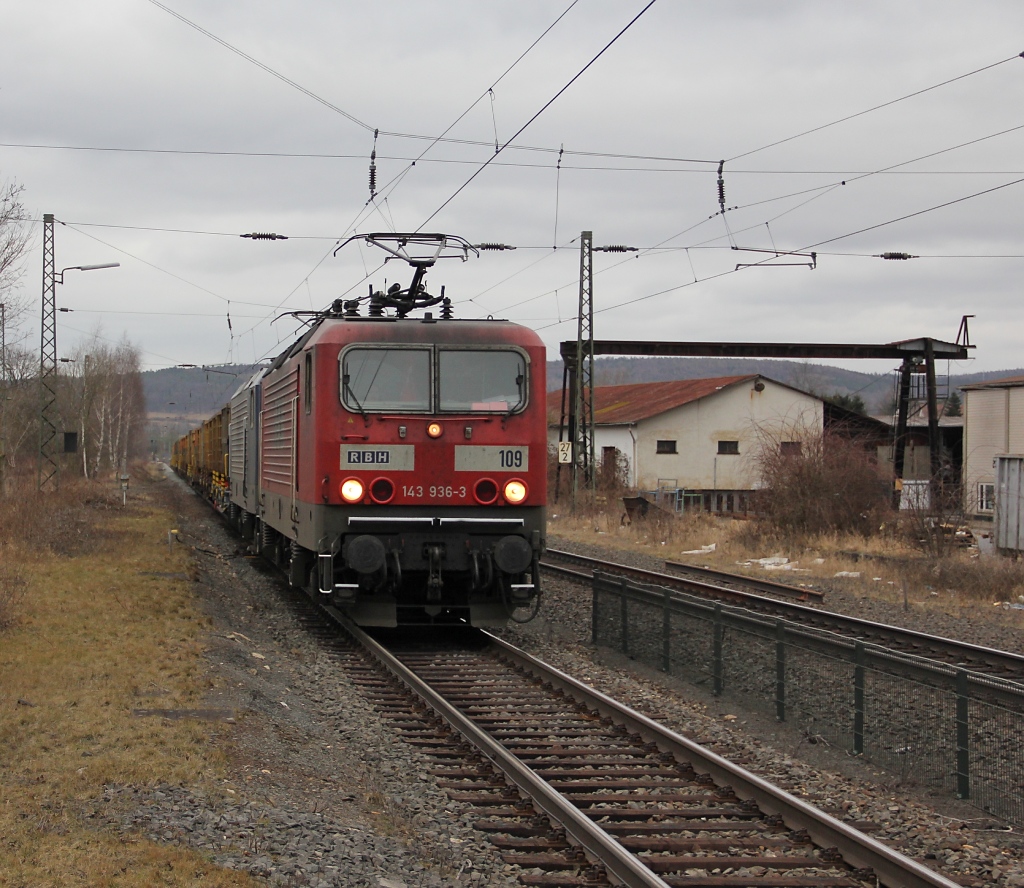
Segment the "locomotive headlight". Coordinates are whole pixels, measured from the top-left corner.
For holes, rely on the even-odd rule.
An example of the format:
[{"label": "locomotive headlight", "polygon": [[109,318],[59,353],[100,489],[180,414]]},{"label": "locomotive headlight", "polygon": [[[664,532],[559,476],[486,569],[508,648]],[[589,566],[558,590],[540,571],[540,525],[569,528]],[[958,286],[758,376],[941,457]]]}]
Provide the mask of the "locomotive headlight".
[{"label": "locomotive headlight", "polygon": [[437,422],[431,422],[427,427],[427,433],[430,438],[438,438],[442,435],[443,429],[442,425]]},{"label": "locomotive headlight", "polygon": [[526,499],[528,491],[524,481],[518,479],[514,479],[507,482],[504,486],[503,492],[505,500],[512,505],[517,505],[521,503]]},{"label": "locomotive headlight", "polygon": [[339,491],[342,498],[349,503],[355,503],[361,501],[364,495],[364,485],[358,478],[349,478],[340,483]]}]

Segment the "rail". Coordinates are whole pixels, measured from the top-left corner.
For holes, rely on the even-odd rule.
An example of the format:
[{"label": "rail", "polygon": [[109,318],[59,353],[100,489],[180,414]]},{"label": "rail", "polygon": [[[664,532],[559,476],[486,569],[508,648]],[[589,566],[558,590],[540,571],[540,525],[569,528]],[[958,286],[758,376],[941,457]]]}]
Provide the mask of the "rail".
[{"label": "rail", "polygon": [[[670,589],[699,598],[724,601],[752,611],[870,643],[960,666],[997,678],[1024,683],[1024,655],[980,646],[891,625],[876,623],[791,601],[785,601],[754,594],[737,587],[747,578],[729,574],[731,587],[696,581],[583,556],[549,550],[548,555],[588,568],[590,572],[568,570],[558,565],[542,562],[542,566],[579,580],[591,581],[595,571],[626,578],[642,585]],[[765,581],[750,580],[751,587],[763,589]],[[782,586],[794,592],[801,591]]]},{"label": "rail", "polygon": [[1022,684],[813,627],[690,596],[672,589],[642,586],[628,580],[598,573],[593,578],[592,640],[668,673],[705,685],[714,695],[728,695],[773,715],[778,721],[795,723],[828,742],[906,777],[911,776],[1018,824],[1024,821],[1024,688]]},{"label": "rail", "polygon": [[[553,752],[534,740],[524,744],[537,749],[512,751],[495,737],[503,731],[518,734],[499,713],[516,705],[514,693],[502,703],[506,680],[483,674],[483,667],[470,665],[460,673],[453,654],[439,651],[397,654],[350,624],[339,612],[331,615],[349,631],[389,673],[464,738],[539,810],[556,823],[613,884],[639,888],[708,883],[707,879],[668,874],[681,866],[690,871],[768,865],[774,859],[781,868],[803,867],[840,868],[840,873],[785,883],[845,886],[876,884],[894,888],[957,888],[956,883],[828,815],[607,696],[494,637],[487,638],[498,659],[511,665],[511,675],[524,675],[543,697],[541,702],[519,703],[519,710],[536,709],[542,737],[557,733],[549,701],[566,700],[590,722],[625,740],[602,755],[601,741],[581,738],[582,749]],[[678,857],[657,855],[639,858],[625,845],[644,841],[637,836],[728,830],[722,835],[751,830],[789,829],[794,842],[813,842],[818,854],[798,858],[759,853],[757,849],[780,839],[751,839],[752,852],[748,858],[702,854],[702,845],[715,846],[714,840],[680,840],[692,845],[692,853]],[[629,766],[624,748],[637,746],[640,765],[650,777],[638,784],[668,787],[689,781],[721,800],[718,807],[696,811],[697,822],[672,823],[674,814],[685,820],[686,808],[638,808],[619,796],[625,791],[614,778]],[[726,880],[721,884],[780,885],[770,871]],[[567,875],[564,881],[532,881],[525,875],[525,884],[584,884]],[[452,760],[461,755],[448,744],[435,752]],[[567,797],[563,785],[592,787]],[[637,824],[653,812],[652,831]],[[596,797],[580,800],[596,787],[605,787]],[[540,756],[531,769],[522,756]],[[481,773],[476,765],[469,772],[457,769],[456,774]],[[506,797],[494,796],[494,803],[508,804]],[[462,693],[469,702],[451,702]],[[739,849],[744,840],[729,839]],[[572,763],[559,764],[568,753]],[[671,802],[672,796],[653,795]],[[483,727],[490,721],[498,730]]]}]

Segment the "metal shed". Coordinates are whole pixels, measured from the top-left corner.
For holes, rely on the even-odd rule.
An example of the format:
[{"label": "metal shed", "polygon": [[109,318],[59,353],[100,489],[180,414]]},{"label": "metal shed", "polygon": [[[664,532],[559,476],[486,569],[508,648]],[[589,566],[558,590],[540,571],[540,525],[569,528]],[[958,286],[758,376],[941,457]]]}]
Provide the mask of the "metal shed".
[{"label": "metal shed", "polygon": [[1003,554],[1015,554],[1024,550],[1024,455],[1002,454],[995,457],[996,479],[995,502],[995,544],[997,551]]}]

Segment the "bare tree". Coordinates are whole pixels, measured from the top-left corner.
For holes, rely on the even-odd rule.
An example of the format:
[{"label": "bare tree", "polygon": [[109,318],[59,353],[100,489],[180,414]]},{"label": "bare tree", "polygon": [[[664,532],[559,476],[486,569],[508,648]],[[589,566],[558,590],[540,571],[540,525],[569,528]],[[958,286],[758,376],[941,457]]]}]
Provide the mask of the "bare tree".
[{"label": "bare tree", "polygon": [[138,349],[125,339],[113,347],[97,337],[79,346],[74,355],[73,385],[67,396],[65,420],[69,425],[73,420],[78,431],[79,449],[83,474],[87,477],[106,471],[115,471],[127,461],[141,455],[145,418],[145,406],[141,380]]},{"label": "bare tree", "polygon": [[9,345],[7,349],[6,385],[0,387],[0,437],[4,437],[4,469],[17,467],[19,460],[32,456],[36,442],[31,432],[37,431],[38,407],[38,355],[22,347]]},{"label": "bare tree", "polygon": [[4,492],[6,471],[24,436],[19,427],[18,440],[12,445],[9,429],[10,402],[15,397],[11,394],[13,377],[12,364],[12,353],[19,338],[13,334],[28,307],[28,301],[14,290],[23,273],[22,260],[30,244],[30,232],[27,215],[20,199],[23,187],[13,182],[0,181],[0,306],[0,341],[5,346],[0,353],[0,495]]},{"label": "bare tree", "polygon": [[24,272],[22,260],[31,243],[31,234],[28,215],[21,201],[23,186],[11,181],[0,181],[0,303],[4,304],[5,325],[8,329],[7,342],[11,344],[13,337],[9,334],[10,329],[16,328],[28,309],[28,300],[14,291]]}]

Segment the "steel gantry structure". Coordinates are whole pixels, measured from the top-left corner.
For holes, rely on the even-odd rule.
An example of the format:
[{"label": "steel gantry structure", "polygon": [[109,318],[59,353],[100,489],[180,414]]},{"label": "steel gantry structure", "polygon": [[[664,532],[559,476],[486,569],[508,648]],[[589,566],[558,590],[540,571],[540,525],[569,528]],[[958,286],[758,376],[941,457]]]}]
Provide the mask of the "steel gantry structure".
[{"label": "steel gantry structure", "polygon": [[[563,430],[568,427],[571,439],[578,448],[570,465],[575,492],[579,472],[587,479],[594,477],[593,428],[592,395],[588,388],[586,397],[567,399],[566,394],[580,390],[579,369],[583,348],[590,362],[588,386],[593,382],[592,360],[597,355],[808,359],[867,359],[900,361],[896,425],[893,438],[894,485],[893,502],[898,508],[904,468],[904,453],[908,432],[911,381],[914,374],[923,372],[926,378],[927,408],[932,484],[939,478],[941,454],[938,419],[938,406],[935,360],[966,360],[974,346],[969,343],[965,316],[956,344],[926,337],[883,344],[686,342],[660,342],[609,340],[592,340],[583,347],[578,340],[560,343],[560,352],[564,365],[563,389],[559,439],[563,440]],[[581,425],[591,431],[586,439],[576,432]]]}]

